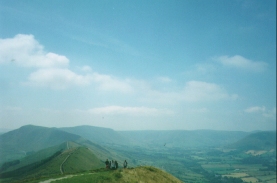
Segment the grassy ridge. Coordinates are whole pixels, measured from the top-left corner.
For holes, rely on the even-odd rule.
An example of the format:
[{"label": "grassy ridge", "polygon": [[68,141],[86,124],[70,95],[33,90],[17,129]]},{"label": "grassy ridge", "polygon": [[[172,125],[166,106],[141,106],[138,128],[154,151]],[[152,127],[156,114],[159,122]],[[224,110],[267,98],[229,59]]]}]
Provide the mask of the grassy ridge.
[{"label": "grassy ridge", "polygon": [[70,156],[64,164],[63,167],[64,172],[68,174],[68,173],[72,173],[94,169],[104,167],[104,162],[100,161],[91,151],[89,148],[85,147],[78,147]]},{"label": "grassy ridge", "polygon": [[69,141],[73,141],[77,142],[82,139],[80,136],[59,130],[55,128],[50,128],[28,125],[20,128],[6,133],[0,136],[0,164],[6,161],[10,161],[16,159],[22,158],[31,153],[37,151],[53,146],[58,145],[64,142]]},{"label": "grassy ridge", "polygon": [[153,183],[179,183],[183,182],[181,181],[175,177],[159,169],[152,167],[136,167],[138,168],[123,169],[111,171],[112,170],[106,170],[94,171],[90,173],[78,175],[60,180],[55,181],[58,183],[92,183],[90,182],[99,183],[132,183],[142,182]]},{"label": "grassy ridge", "polygon": [[42,161],[42,160],[47,158],[51,156],[58,151],[62,151],[66,149],[67,147],[67,142],[65,142],[59,145],[47,148],[31,154],[22,159],[20,159],[20,163],[19,163],[15,165],[10,167],[4,171],[2,172],[5,172],[15,170],[28,165],[32,164],[36,162]]},{"label": "grassy ridge", "polygon": [[[41,177],[48,177],[57,176],[63,174],[82,172],[93,169],[104,167],[104,163],[96,157],[90,149],[86,147],[80,147],[82,146],[74,147],[78,145],[72,142],[68,143],[63,143],[61,146],[69,147],[70,148],[62,151],[58,151],[51,156],[47,158],[28,164],[25,166],[20,166],[19,168],[4,172],[0,174],[0,182],[5,182],[4,178],[10,178],[14,181],[18,180],[19,182],[23,180],[28,180]],[[11,182],[8,179],[7,182]]]}]

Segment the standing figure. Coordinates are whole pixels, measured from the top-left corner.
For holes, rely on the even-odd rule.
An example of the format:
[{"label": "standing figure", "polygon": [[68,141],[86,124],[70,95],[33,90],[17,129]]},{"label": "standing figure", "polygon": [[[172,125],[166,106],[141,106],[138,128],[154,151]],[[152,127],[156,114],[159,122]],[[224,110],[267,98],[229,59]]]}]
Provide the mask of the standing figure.
[{"label": "standing figure", "polygon": [[111,169],[113,169],[114,171],[115,167],[115,163],[112,159],[111,165]]},{"label": "standing figure", "polygon": [[108,158],[105,162],[106,168],[107,169],[109,169],[109,163]]},{"label": "standing figure", "polygon": [[123,167],[126,168],[127,168],[127,161],[125,160],[123,164]]}]

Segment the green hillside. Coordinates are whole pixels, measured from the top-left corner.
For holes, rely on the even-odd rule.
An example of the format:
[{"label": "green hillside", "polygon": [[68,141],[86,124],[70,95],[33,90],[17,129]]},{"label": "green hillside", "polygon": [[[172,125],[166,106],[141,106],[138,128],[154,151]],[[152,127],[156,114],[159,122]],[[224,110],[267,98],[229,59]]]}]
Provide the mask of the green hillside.
[{"label": "green hillside", "polygon": [[25,179],[29,180],[30,178],[48,177],[66,174],[81,172],[85,171],[99,168],[104,167],[104,163],[94,155],[92,151],[88,148],[79,146],[79,147],[70,148],[62,151],[58,151],[51,156],[46,158],[29,164],[25,166],[22,166],[16,169],[11,169],[11,171],[7,171],[0,174],[0,178],[2,178],[1,182],[5,182],[5,180],[9,182],[17,180],[19,181]]},{"label": "green hillside", "polygon": [[227,147],[232,148],[243,150],[267,150],[276,149],[276,131],[266,131],[264,132],[258,132],[251,134]]},{"label": "green hillside", "polygon": [[50,128],[28,125],[15,130],[8,132],[4,134],[0,135],[0,164],[6,161],[22,158],[29,154],[42,149],[60,144],[67,141],[73,141],[77,142],[83,139],[80,136],[63,131],[56,128]]},{"label": "green hillside", "polygon": [[[168,173],[159,169],[152,167],[139,167],[135,168],[126,169],[112,170],[106,170],[104,169],[92,171],[89,173],[72,175],[63,177],[61,178],[57,178],[55,182],[58,183],[92,183],[90,182],[97,183],[139,183],[137,182],[144,183],[179,183],[183,182],[181,181],[175,177]],[[42,182],[40,183],[44,183],[46,182]]]},{"label": "green hillside", "polygon": [[[21,168],[34,163],[37,162],[41,161],[52,156],[54,154],[59,151],[63,151],[67,149],[68,144],[72,144],[72,142],[64,142],[64,143],[41,150],[28,155],[25,157],[19,160],[18,159],[18,163],[11,166],[3,166],[8,163],[6,163],[3,165],[2,165],[0,173],[11,171]],[[12,161],[13,162],[16,160]]]}]

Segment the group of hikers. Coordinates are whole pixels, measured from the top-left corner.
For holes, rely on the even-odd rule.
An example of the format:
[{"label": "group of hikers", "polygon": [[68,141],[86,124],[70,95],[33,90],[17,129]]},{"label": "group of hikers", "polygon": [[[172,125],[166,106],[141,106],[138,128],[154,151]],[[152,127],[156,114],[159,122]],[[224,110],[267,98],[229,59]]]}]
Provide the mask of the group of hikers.
[{"label": "group of hikers", "polygon": [[[105,161],[106,169],[110,169],[114,170],[118,168],[118,162],[113,160],[111,161],[109,161],[108,159]],[[127,161],[125,160],[123,164],[123,167],[126,168],[127,168]]]}]

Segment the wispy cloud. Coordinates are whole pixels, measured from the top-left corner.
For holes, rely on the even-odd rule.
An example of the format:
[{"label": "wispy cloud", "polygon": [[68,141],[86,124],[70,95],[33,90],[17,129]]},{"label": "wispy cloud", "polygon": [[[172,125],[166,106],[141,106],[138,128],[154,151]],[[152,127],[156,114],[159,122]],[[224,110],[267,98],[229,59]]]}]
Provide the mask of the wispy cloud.
[{"label": "wispy cloud", "polygon": [[64,89],[75,85],[80,86],[87,85],[89,84],[91,80],[89,75],[79,75],[66,68],[62,69],[58,68],[49,68],[45,69],[40,69],[30,74],[28,78],[28,81],[23,83],[23,84],[33,86],[44,87],[48,87],[52,89]]},{"label": "wispy cloud", "polygon": [[182,93],[182,99],[186,101],[212,101],[226,99],[235,99],[238,97],[235,93],[231,95],[227,93],[224,88],[214,83],[211,83],[199,81],[190,81],[188,82],[187,82],[185,87]]},{"label": "wispy cloud", "polygon": [[69,60],[65,56],[56,54],[51,52],[46,52],[43,47],[43,46],[38,43],[35,39],[33,35],[27,35],[19,34],[14,37],[15,38],[0,39],[0,63],[5,64],[13,62],[14,63],[19,66],[28,67],[37,67],[41,68],[50,67],[67,67],[69,63]]},{"label": "wispy cloud", "polygon": [[131,107],[113,106],[106,106],[108,107],[93,108],[89,110],[90,113],[97,114],[107,115],[108,114],[122,114],[139,116],[142,115],[147,115],[147,116],[151,115],[168,114],[172,114],[173,112],[169,110],[163,109],[152,108],[144,107]]},{"label": "wispy cloud", "polygon": [[146,87],[142,89],[143,93],[144,93],[143,97],[143,101],[150,101],[155,103],[164,104],[177,104],[181,102],[207,102],[225,100],[233,100],[238,98],[238,94],[231,94],[226,91],[223,87],[214,83],[210,83],[201,81],[197,81],[191,80],[193,81],[188,81],[182,89],[178,90],[167,91],[165,92],[157,90],[154,90],[150,87]]},{"label": "wispy cloud", "polygon": [[17,66],[22,67],[33,67],[38,70],[31,73],[28,78],[28,81],[22,83],[25,85],[39,87],[47,87],[53,89],[65,89],[74,86],[86,86],[91,84],[95,84],[96,88],[103,91],[108,91],[131,92],[133,88],[129,85],[128,80],[122,80],[110,75],[100,74],[96,72],[92,72],[92,70],[89,66],[85,66],[81,67],[80,71],[87,72],[84,74],[79,74],[69,69],[69,59],[65,56],[50,52],[46,52],[41,44],[35,39],[33,35],[27,35],[19,34],[14,37],[5,39],[0,39],[0,64],[8,64],[13,63]]},{"label": "wispy cloud", "polygon": [[264,112],[266,110],[265,106],[259,107],[261,106],[253,106],[251,107],[250,107],[246,109],[245,110],[246,113],[251,113]]},{"label": "wispy cloud", "polygon": [[260,114],[266,118],[269,118],[276,119],[276,107],[275,107],[272,109],[268,109],[264,106],[254,106],[250,107],[244,110],[246,113],[259,114]]},{"label": "wispy cloud", "polygon": [[242,56],[238,55],[236,55],[232,57],[226,56],[214,57],[214,60],[218,61],[220,63],[225,66],[231,67],[248,70],[256,72],[260,72],[265,71],[268,65],[266,62],[258,61],[254,61],[247,59]]},{"label": "wispy cloud", "polygon": [[92,81],[97,84],[99,89],[105,91],[120,91],[126,93],[132,92],[133,90],[132,86],[129,83],[128,79],[124,80],[116,79],[118,78],[108,75],[101,74],[94,72],[91,76],[91,81]]}]

